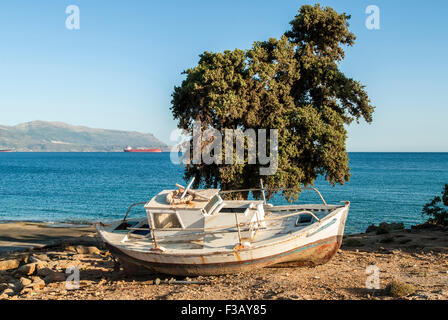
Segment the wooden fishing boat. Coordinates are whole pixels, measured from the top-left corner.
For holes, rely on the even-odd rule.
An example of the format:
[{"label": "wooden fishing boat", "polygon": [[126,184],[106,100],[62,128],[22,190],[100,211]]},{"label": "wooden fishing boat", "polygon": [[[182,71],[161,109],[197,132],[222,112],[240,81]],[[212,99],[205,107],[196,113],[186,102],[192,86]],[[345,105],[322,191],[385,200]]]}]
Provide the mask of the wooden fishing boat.
[{"label": "wooden fishing boat", "polygon": [[[288,205],[274,206],[263,201],[251,200],[222,200],[226,193],[242,191],[221,191],[217,189],[190,190],[191,183],[187,188],[180,186],[181,196],[191,195],[193,200],[173,202],[173,190],[164,190],[146,203],[134,203],[128,210],[124,219],[107,225],[97,224],[98,232],[108,249],[128,267],[149,269],[155,272],[182,276],[215,275],[242,272],[273,265],[282,264],[297,266],[310,266],[325,263],[336,253],[341,244],[346,220],[350,205],[348,201],[341,205],[328,205],[318,191],[323,203],[319,204]],[[128,219],[128,213],[134,205],[144,205],[146,218]],[[260,191],[264,193],[265,189],[251,189]]]}]

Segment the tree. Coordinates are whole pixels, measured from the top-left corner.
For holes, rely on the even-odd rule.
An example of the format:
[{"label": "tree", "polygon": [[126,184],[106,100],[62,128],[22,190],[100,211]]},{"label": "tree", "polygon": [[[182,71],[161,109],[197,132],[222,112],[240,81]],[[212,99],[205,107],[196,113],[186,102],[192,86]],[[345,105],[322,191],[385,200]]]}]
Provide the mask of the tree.
[{"label": "tree", "polygon": [[444,189],[442,192],[442,197],[437,196],[425,205],[422,210],[422,215],[427,215],[431,217],[427,222],[433,224],[444,226],[448,226],[448,184],[445,184]]},{"label": "tree", "polygon": [[358,82],[345,76],[339,69],[338,64],[344,57],[343,46],[354,45],[355,35],[348,30],[350,16],[338,13],[329,7],[304,5],[290,23],[291,29],[278,39],[257,42],[248,50],[227,50],[221,53],[203,52],[196,67],[183,71],[187,78],[173,91],[171,112],[181,128],[191,132],[194,121],[201,121],[203,128],[212,127],[222,132],[226,129],[278,129],[278,170],[274,175],[264,176],[259,175],[260,163],[248,164],[191,164],[186,166],[185,179],[195,178],[194,188],[203,182],[207,188],[221,186],[222,190],[254,188],[259,185],[259,179],[263,178],[270,189],[289,188],[294,190],[282,193],[287,197],[297,197],[303,186],[312,185],[319,175],[323,175],[333,185],[342,184],[350,178],[345,142],[347,137],[345,126],[362,118],[370,124],[374,109],[363,86]]}]

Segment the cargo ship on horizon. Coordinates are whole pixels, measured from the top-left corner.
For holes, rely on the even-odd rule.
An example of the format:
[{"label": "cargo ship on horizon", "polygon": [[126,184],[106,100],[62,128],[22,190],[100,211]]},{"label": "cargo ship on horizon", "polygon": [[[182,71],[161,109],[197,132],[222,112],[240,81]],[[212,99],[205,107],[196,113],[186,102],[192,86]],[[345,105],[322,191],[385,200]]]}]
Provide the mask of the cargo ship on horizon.
[{"label": "cargo ship on horizon", "polygon": [[163,151],[161,149],[157,149],[139,148],[135,148],[135,149],[129,146],[122,151],[127,152],[150,152],[154,153],[161,152]]}]

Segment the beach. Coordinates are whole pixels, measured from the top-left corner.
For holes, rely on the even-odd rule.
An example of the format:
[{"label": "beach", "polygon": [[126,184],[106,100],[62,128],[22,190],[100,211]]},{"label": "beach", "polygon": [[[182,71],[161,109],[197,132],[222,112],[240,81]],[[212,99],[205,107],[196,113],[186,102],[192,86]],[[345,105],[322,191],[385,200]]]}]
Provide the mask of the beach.
[{"label": "beach", "polygon": [[[392,230],[385,233],[375,231],[344,236],[342,247],[328,263],[312,267],[269,267],[242,274],[188,278],[149,273],[137,275],[127,273],[108,251],[104,249],[92,226],[53,225],[42,223],[13,222],[0,224],[0,299],[12,300],[33,299],[41,300],[142,299],[148,300],[211,299],[227,300],[240,299],[342,300],[377,299],[385,300],[396,299],[423,300],[448,299],[448,229],[435,227]],[[80,270],[79,288],[71,289],[66,286],[66,269],[74,266]],[[371,273],[377,269],[379,289],[365,287]],[[391,283],[402,285],[406,290],[391,290]]]}]

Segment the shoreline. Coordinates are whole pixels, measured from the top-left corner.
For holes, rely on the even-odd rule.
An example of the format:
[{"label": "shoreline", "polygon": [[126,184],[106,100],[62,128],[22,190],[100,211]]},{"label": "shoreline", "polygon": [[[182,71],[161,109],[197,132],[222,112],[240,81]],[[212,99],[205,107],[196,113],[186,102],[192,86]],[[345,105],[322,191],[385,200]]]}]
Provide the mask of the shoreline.
[{"label": "shoreline", "polygon": [[[15,222],[0,225],[0,299],[144,299],[216,299],[220,300],[281,299],[304,300],[325,299],[331,300],[362,299],[408,299],[413,300],[448,299],[448,232],[447,228],[429,229],[423,228],[392,230],[386,233],[370,232],[344,236],[342,247],[328,263],[312,267],[268,267],[241,274],[192,278],[176,277],[146,272],[142,275],[127,274],[120,264],[103,247],[93,227],[53,227],[40,223]],[[77,266],[80,271],[81,287],[77,290],[65,289],[66,268],[70,266]],[[415,292],[404,297],[393,296],[386,290],[394,279],[414,288]],[[379,268],[380,290],[366,290],[367,267],[373,265]]]},{"label": "shoreline", "polygon": [[94,229],[93,225],[86,226],[80,225],[76,225],[56,227],[48,223],[30,222],[20,222],[0,223],[0,256],[5,253],[14,253],[39,249],[51,246],[55,246],[62,245],[67,242],[73,242],[78,243],[85,242],[90,238],[94,237]]},{"label": "shoreline", "polygon": [[73,226],[85,226],[87,227],[99,222],[94,222],[86,220],[84,221],[80,220],[78,223],[78,221],[66,220],[55,221],[37,220],[0,220],[0,225],[3,224],[24,223],[32,223],[51,226],[51,225],[62,224],[68,226],[66,227]]}]

